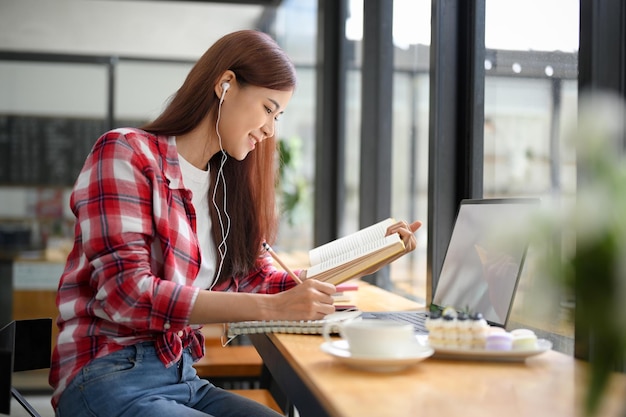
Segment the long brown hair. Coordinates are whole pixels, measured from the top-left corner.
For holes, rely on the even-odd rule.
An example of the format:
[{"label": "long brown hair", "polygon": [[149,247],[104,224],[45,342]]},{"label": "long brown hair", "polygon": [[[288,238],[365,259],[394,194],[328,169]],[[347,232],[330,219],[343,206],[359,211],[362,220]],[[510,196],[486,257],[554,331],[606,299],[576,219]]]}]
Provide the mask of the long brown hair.
[{"label": "long brown hair", "polygon": [[[284,91],[295,89],[296,79],[295,68],[285,53],[270,36],[262,32],[250,30],[242,30],[224,36],[209,48],[192,68],[183,84],[170,101],[164,112],[153,121],[141,128],[151,133],[168,136],[180,135],[193,130],[208,113],[215,118],[219,99],[214,92],[214,87],[219,81],[219,77],[227,70],[233,71],[242,86],[249,85]],[[276,237],[278,227],[275,196],[277,162],[276,138],[270,137],[263,141],[242,162],[228,157],[223,169],[227,190],[227,211],[231,224],[226,243],[227,251],[218,282],[230,276],[247,274],[254,267],[261,250],[261,244],[266,239],[271,245]],[[211,201],[209,207],[214,240],[217,244],[223,240],[217,211]],[[222,154],[218,153],[209,161],[211,176],[211,186],[208,198],[212,199]],[[223,202],[224,189],[219,186],[215,201]],[[225,213],[221,213],[222,220],[225,221]]]}]

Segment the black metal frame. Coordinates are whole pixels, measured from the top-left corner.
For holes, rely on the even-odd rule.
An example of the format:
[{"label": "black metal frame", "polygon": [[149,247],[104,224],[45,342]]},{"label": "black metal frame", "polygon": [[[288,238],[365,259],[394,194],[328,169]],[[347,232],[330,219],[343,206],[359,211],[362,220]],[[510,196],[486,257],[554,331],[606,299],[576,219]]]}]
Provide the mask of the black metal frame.
[{"label": "black metal frame", "polygon": [[22,407],[33,417],[40,417],[40,415],[16,388],[11,386],[11,377],[13,372],[50,368],[51,348],[52,319],[48,318],[12,321],[0,330],[0,413],[10,414],[11,397],[15,398]]},{"label": "black metal frame", "polygon": [[[394,68],[393,23],[393,0],[369,0],[364,3],[363,35],[361,72],[362,76],[360,169],[359,192],[359,224],[361,228],[371,225],[391,215],[392,148],[393,146],[392,131],[393,77]],[[391,290],[391,283],[389,275],[389,268],[385,267],[373,275],[367,276],[363,280]]]},{"label": "black metal frame", "polygon": [[485,5],[484,0],[469,1],[461,0],[432,1],[432,22],[431,47],[429,151],[427,277],[427,302],[431,303],[433,291],[436,286],[460,201],[465,198],[482,198],[483,165],[484,83],[484,35]]},{"label": "black metal frame", "polygon": [[315,183],[314,196],[314,247],[338,238],[341,215],[345,200],[344,180],[346,75],[348,46],[345,37],[345,23],[347,16],[347,0],[318,0],[317,72],[316,117]]},{"label": "black metal frame", "polygon": [[[586,92],[609,91],[615,93],[622,98],[626,97],[626,4],[621,0],[580,0],[580,35],[579,58],[579,73],[578,82],[579,96]],[[582,321],[578,318],[584,319],[583,315],[588,313],[577,309],[575,313],[575,343],[574,352],[575,357],[582,359],[589,359],[594,343],[592,335],[586,333],[581,326],[576,325]],[[626,357],[620,366],[622,371],[626,370]],[[577,286],[574,293],[578,296],[583,289]],[[585,167],[577,166],[578,174],[584,172]],[[626,135],[622,140],[626,150]]]},{"label": "black metal frame", "polygon": [[277,384],[279,389],[287,398],[296,400],[292,403],[288,403],[288,416],[293,416],[293,406],[298,412],[299,416],[304,417],[325,417],[330,416],[329,412],[316,396],[306,384],[292,366],[287,363],[287,359],[270,339],[270,335],[266,334],[254,334],[249,336],[253,344],[263,359],[265,365],[271,374],[273,380]]}]

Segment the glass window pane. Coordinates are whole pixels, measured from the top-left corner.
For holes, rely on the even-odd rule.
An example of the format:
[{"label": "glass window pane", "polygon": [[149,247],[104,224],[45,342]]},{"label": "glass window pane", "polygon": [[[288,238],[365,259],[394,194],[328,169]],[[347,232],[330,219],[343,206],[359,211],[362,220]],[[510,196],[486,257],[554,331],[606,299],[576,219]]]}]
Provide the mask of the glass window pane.
[{"label": "glass window pane", "polygon": [[[577,65],[579,5],[577,0],[505,2],[494,0],[486,0],[485,44],[486,48],[485,70],[484,189],[485,197],[517,197],[522,196],[557,197],[564,201],[571,199],[576,190],[575,151],[565,137],[567,130],[576,119],[577,105]],[[539,273],[536,262],[539,248],[530,247],[509,325],[513,327],[529,327],[543,333],[553,341],[556,349],[568,352],[573,351],[573,304],[571,299],[554,280]]]},{"label": "glass window pane", "polygon": [[73,226],[72,215],[69,209],[69,190],[82,166],[85,158],[105,125],[107,105],[107,67],[100,64],[90,64],[18,61],[2,60],[0,66],[0,168],[0,233],[8,237],[0,247],[0,252],[11,254],[22,253],[31,256],[41,256],[46,245],[54,249],[47,254],[55,254],[54,243],[70,235]]},{"label": "glass window pane", "polygon": [[[431,0],[394,0],[393,23],[394,63],[392,129],[392,190],[391,213],[396,219],[427,221],[429,90],[429,61],[431,6]],[[342,235],[358,230],[360,152],[361,122],[361,76],[360,72],[363,24],[363,0],[350,0],[346,27],[346,38],[354,44],[355,55],[354,64],[357,69],[349,71],[347,78],[346,129],[346,158],[345,162],[346,184],[346,206],[344,212]],[[390,276],[392,283],[392,290],[408,297],[424,302],[426,297],[426,255],[427,229],[425,225],[417,232],[418,246],[414,252],[396,261],[391,265]]]},{"label": "glass window pane", "polygon": [[278,202],[281,211],[279,235],[274,248],[284,252],[288,263],[294,267],[307,266],[307,252],[313,245],[313,202],[315,177],[315,149],[316,85],[317,77],[316,66],[317,18],[317,0],[300,0],[296,1],[285,1],[277,8],[275,26],[276,40],[289,56],[297,70],[297,87],[285,113],[276,126],[276,134],[279,141],[284,161],[288,162],[284,168],[277,192]]},{"label": "glass window pane", "polygon": [[394,2],[394,13],[393,36],[395,49],[394,54],[394,82],[392,131],[393,135],[392,174],[392,216],[409,221],[420,220],[425,223],[417,233],[418,244],[416,250],[392,263],[390,274],[394,291],[421,302],[426,302],[426,255],[427,233],[428,171],[429,104],[429,88],[431,13],[431,0],[403,0]]}]

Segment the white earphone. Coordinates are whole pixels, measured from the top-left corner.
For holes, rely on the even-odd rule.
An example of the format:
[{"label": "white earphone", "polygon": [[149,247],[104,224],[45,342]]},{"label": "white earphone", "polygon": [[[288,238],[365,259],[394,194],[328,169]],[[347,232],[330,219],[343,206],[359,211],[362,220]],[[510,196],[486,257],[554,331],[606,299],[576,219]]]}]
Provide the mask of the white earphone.
[{"label": "white earphone", "polygon": [[227,82],[225,82],[221,85],[223,89],[221,96],[220,101],[223,100],[225,95],[227,91],[230,87],[230,84]]}]

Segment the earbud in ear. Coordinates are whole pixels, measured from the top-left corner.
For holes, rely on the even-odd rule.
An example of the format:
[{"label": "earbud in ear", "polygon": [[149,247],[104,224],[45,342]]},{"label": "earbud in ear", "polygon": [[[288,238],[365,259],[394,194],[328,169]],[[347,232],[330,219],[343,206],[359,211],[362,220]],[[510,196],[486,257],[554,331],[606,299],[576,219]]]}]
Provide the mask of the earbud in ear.
[{"label": "earbud in ear", "polygon": [[227,82],[225,82],[221,85],[223,89],[221,99],[223,99],[227,90],[230,88],[230,84]]}]

